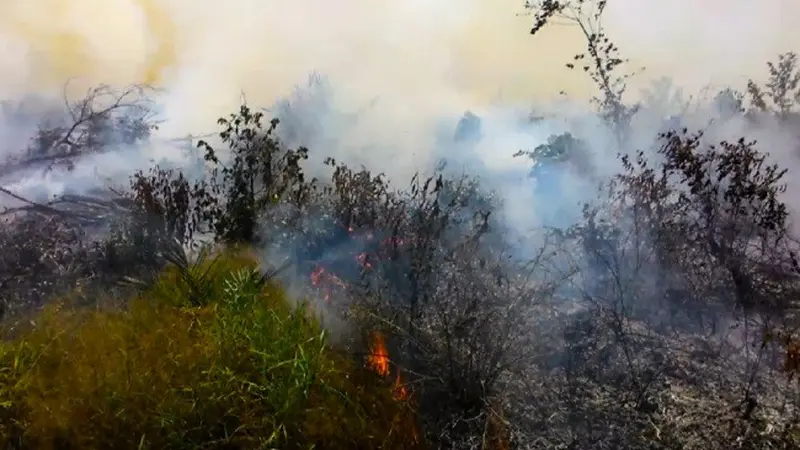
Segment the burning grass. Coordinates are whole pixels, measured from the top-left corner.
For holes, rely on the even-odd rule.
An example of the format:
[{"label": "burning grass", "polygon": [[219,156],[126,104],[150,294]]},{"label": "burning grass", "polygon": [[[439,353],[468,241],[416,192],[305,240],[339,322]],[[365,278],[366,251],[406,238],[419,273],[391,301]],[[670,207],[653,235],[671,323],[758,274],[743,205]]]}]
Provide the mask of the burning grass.
[{"label": "burning grass", "polygon": [[[387,373],[379,373],[330,346],[322,329],[301,307],[291,307],[280,286],[258,279],[255,261],[242,253],[230,252],[214,257],[205,254],[197,264],[175,265],[163,272],[154,285],[122,310],[105,311],[74,308],[63,303],[49,305],[14,339],[2,343],[0,353],[0,448],[159,448],[245,448],[392,449],[419,448],[412,413],[405,402],[398,402]],[[388,372],[388,354],[383,364]]]}]

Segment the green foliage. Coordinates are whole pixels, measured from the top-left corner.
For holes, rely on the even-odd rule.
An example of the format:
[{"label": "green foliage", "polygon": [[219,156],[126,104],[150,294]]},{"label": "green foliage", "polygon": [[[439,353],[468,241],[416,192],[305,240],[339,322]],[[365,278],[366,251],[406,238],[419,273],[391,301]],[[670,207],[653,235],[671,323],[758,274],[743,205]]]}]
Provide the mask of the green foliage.
[{"label": "green foliage", "polygon": [[797,54],[790,52],[779,54],[777,62],[767,62],[769,74],[768,80],[763,88],[759,86],[752,80],[748,80],[747,90],[752,106],[761,112],[772,112],[781,118],[785,118],[790,113],[800,100],[800,70],[797,63]]},{"label": "green foliage", "polygon": [[556,135],[552,135],[548,137],[547,143],[539,145],[532,150],[521,150],[514,154],[515,157],[525,156],[529,158],[533,161],[532,174],[536,174],[540,169],[552,163],[571,162],[581,168],[585,168],[591,157],[586,143],[575,137],[571,133],[567,132]]},{"label": "green foliage", "polygon": [[205,159],[215,165],[212,174],[212,183],[219,193],[224,191],[225,201],[213,218],[215,234],[227,242],[253,242],[256,238],[256,222],[259,212],[286,196],[301,204],[308,196],[310,187],[306,182],[300,163],[308,158],[308,149],[301,147],[295,150],[283,148],[274,135],[279,119],[272,119],[268,127],[263,125],[263,112],[253,112],[247,105],[242,105],[238,114],[232,114],[228,119],[222,118],[217,122],[224,128],[219,136],[230,152],[224,159],[205,141],[198,142],[198,148],[205,149]]},{"label": "green foliage", "polygon": [[414,448],[407,435],[413,426],[406,405],[393,399],[390,385],[330,349],[323,331],[302,305],[292,306],[281,287],[261,277],[252,254],[229,251],[188,264],[179,260],[164,272],[153,287],[120,311],[82,310],[54,304],[44,309],[19,336],[0,347],[0,448],[156,448],[160,449],[229,448]]},{"label": "green foliage", "polygon": [[218,135],[226,149],[220,153],[207,142],[200,139],[196,146],[203,150],[206,167],[197,181],[189,181],[182,172],[155,166],[148,173],[138,172],[132,176],[129,197],[134,206],[134,213],[123,229],[128,241],[134,240],[138,259],[153,264],[157,254],[174,240],[188,245],[200,234],[211,235],[215,241],[229,244],[244,243],[256,243],[259,239],[259,222],[266,210],[280,202],[301,206],[307,204],[314,191],[315,180],[306,180],[301,163],[309,157],[307,148],[286,149],[274,134],[279,121],[273,118],[267,126],[263,122],[263,113],[251,110],[247,105],[242,105],[238,113],[217,121],[224,128]]},{"label": "green foliage", "polygon": [[602,23],[602,16],[607,5],[607,0],[567,0],[563,1],[545,0],[527,0],[525,6],[532,16],[534,24],[530,31],[532,35],[538,34],[547,24],[560,20],[577,27],[585,38],[586,52],[574,55],[571,61],[565,64],[568,69],[572,70],[579,67],[588,74],[592,81],[598,88],[601,94],[591,100],[599,107],[602,118],[613,127],[618,139],[622,142],[626,139],[631,118],[639,109],[638,105],[630,106],[626,105],[623,98],[627,87],[627,80],[635,73],[629,72],[620,75],[618,69],[629,61],[620,57],[619,49],[606,33]]}]

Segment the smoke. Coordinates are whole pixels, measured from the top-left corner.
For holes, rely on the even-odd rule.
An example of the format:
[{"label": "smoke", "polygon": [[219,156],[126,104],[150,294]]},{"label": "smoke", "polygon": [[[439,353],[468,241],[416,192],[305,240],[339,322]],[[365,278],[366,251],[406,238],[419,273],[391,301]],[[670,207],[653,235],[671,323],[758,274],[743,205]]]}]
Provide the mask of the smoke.
[{"label": "smoke", "polygon": [[[147,145],[122,145],[113,152],[79,158],[73,171],[25,172],[0,180],[2,186],[31,199],[42,200],[60,193],[84,193],[107,183],[125,184],[130,173],[159,161],[187,165],[186,154],[171,140],[218,131],[217,118],[238,110],[243,96],[251,107],[266,107],[283,120],[278,132],[292,145],[309,146],[311,171],[319,176],[324,157],[385,173],[395,186],[404,187],[415,171],[429,172],[444,160],[448,173],[478,176],[482,186],[495,190],[504,207],[499,215],[511,231],[510,238],[535,236],[540,225],[562,224],[579,213],[579,204],[596,198],[595,182],[619,170],[618,153],[641,149],[655,155],[657,133],[675,125],[705,130],[708,142],[749,136],[788,170],[789,194],[798,187],[795,132],[769,121],[757,124],[738,118],[726,120],[710,100],[724,86],[743,89],[748,77],[763,83],[767,61],[792,48],[787,43],[800,42],[800,3],[795,0],[611,0],[605,15],[606,32],[633,68],[647,68],[630,80],[626,102],[643,101],[643,108],[633,119],[629,146],[622,149],[587,100],[597,92],[585,72],[563,67],[586,43],[578,28],[555,24],[530,37],[531,18],[522,16],[524,0],[292,0],[3,0],[0,4],[0,98],[27,107],[0,111],[0,158],[22,150],[42,119],[63,106],[64,83],[71,79],[66,97],[77,98],[91,85],[146,83],[160,88],[155,98],[160,128]],[[288,283],[291,288],[306,289],[311,266],[333,260],[331,273],[346,277],[359,268],[355,255],[385,239],[363,230],[342,230],[322,217],[302,217],[327,234],[312,255],[302,254],[289,234],[273,234],[284,241],[267,252],[271,260],[304,260],[307,266],[285,276],[305,275],[301,283]],[[513,155],[520,150],[531,150],[566,132],[587,145],[585,156],[594,178],[578,171],[557,169],[547,183],[531,178],[532,160]],[[405,267],[393,267],[386,279],[404,289],[408,284]],[[516,256],[529,256],[541,248],[535,245],[508,245]],[[482,295],[465,279],[457,282],[467,295]],[[459,140],[455,136],[465,110],[480,119],[463,121]],[[800,199],[785,196],[793,212],[800,210]],[[642,284],[657,284],[650,266]],[[587,287],[594,289],[593,271],[586,271]],[[480,268],[481,280],[494,272]],[[496,263],[497,270],[507,267],[505,260]],[[12,200],[0,197],[3,207]]]},{"label": "smoke", "polygon": [[[536,202],[551,201],[533,198],[526,161],[510,156],[518,150],[537,146],[553,134],[569,130],[591,144],[595,165],[610,173],[616,168],[611,136],[589,111],[585,101],[594,91],[585,74],[567,71],[562,64],[583,47],[583,39],[576,27],[554,26],[534,38],[528,35],[530,24],[520,0],[411,0],[402,2],[365,0],[276,2],[268,0],[43,0],[39,1],[7,0],[0,5],[0,39],[3,47],[0,97],[14,99],[35,93],[52,102],[60,101],[64,81],[73,79],[74,92],[95,84],[151,83],[164,90],[158,98],[162,139],[215,131],[217,117],[236,110],[244,92],[250,105],[272,105],[288,97],[300,121],[299,143],[310,145],[316,164],[327,155],[384,172],[403,183],[414,171],[431,169],[445,156],[452,168],[477,174],[506,199],[510,219],[521,227],[535,221]],[[742,87],[747,77],[761,78],[765,64],[800,34],[791,24],[800,18],[800,5],[789,0],[692,2],[617,0],[610,3],[606,16],[607,31],[633,65],[649,68],[631,82],[632,98],[654,78],[667,76],[691,94],[708,85]],[[118,180],[155,159],[181,160],[174,146],[155,143],[140,155],[135,149],[82,161],[76,174],[16,180],[15,188],[32,194],[51,195],[67,188],[84,191],[104,177]],[[634,145],[648,147],[665,118],[681,107],[670,101],[653,104],[649,114],[637,118]],[[483,138],[469,149],[449,142],[461,113],[470,109],[482,118]],[[19,147],[35,128],[31,122],[0,127],[4,143]],[[561,202],[577,204],[591,190],[574,179]],[[532,109],[548,114],[548,120],[532,123],[523,121]],[[304,87],[309,72],[324,74],[324,82]],[[710,119],[697,113],[690,119],[699,126]],[[562,89],[569,95],[569,101],[554,99]],[[767,141],[775,135],[771,131],[760,133]],[[781,157],[781,162],[795,164],[794,158]],[[743,130],[726,129],[732,137]]]}]

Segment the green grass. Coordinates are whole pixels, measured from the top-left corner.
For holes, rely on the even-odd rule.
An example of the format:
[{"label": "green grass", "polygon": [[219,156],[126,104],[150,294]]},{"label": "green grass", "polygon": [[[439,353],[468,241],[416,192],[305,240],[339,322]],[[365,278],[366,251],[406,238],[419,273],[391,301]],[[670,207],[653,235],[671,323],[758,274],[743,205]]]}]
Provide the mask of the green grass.
[{"label": "green grass", "polygon": [[0,345],[0,449],[182,449],[215,448],[389,449],[420,448],[412,439],[414,421],[409,406],[393,399],[390,383],[365,369],[360,361],[350,360],[328,344],[325,333],[302,305],[293,305],[279,285],[260,280],[255,259],[245,252],[230,251],[214,256],[204,254],[196,264],[177,259],[143,295],[131,300],[125,308],[116,310],[78,309],[56,302],[37,315],[26,330]]}]

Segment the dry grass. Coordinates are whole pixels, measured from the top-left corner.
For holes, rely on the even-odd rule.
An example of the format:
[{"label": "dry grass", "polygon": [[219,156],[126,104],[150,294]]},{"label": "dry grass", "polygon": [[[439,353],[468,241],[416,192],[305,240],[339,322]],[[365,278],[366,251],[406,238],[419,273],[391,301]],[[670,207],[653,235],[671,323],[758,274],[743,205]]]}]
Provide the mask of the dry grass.
[{"label": "dry grass", "polygon": [[419,446],[409,438],[413,420],[407,405],[395,400],[386,381],[332,349],[319,325],[299,307],[291,307],[279,285],[258,282],[255,259],[242,252],[228,252],[221,255],[200,257],[200,262],[170,267],[147,292],[130,302],[125,309],[108,311],[79,309],[60,304],[49,306],[35,318],[30,327],[0,347],[0,448],[30,449],[37,448],[159,448],[313,448],[322,449],[415,448]]}]

